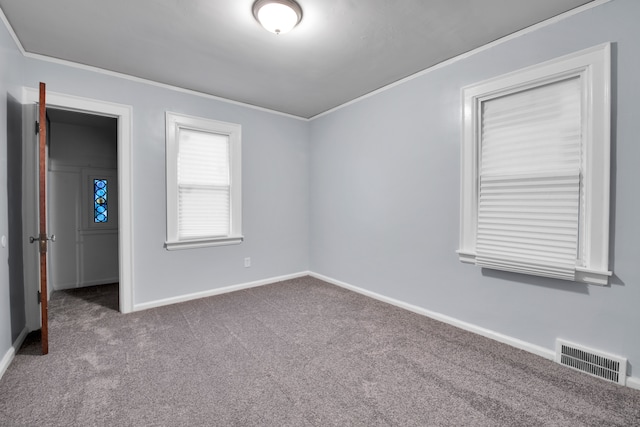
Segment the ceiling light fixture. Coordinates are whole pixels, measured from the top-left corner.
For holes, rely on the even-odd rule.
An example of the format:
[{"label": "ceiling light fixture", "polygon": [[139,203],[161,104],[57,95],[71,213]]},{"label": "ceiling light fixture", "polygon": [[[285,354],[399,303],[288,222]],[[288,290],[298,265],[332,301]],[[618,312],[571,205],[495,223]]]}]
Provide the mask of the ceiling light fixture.
[{"label": "ceiling light fixture", "polygon": [[302,20],[302,9],[294,0],[257,0],[253,6],[253,14],[257,21],[267,30],[276,34],[283,34],[294,28]]}]

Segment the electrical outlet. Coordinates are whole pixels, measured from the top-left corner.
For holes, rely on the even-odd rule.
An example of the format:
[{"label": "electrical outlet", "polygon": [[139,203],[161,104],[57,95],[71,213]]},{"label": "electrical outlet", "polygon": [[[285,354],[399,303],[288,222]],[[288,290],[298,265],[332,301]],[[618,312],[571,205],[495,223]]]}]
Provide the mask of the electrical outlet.
[{"label": "electrical outlet", "polygon": [[251,259],[250,257],[246,257],[245,259],[244,257],[244,266],[245,268],[249,268],[251,265]]}]

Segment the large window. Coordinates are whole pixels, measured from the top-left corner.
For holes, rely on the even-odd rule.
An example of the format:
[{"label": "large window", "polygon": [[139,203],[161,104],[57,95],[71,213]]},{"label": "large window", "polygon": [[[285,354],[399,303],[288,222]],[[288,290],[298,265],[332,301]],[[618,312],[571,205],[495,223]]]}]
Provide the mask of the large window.
[{"label": "large window", "polygon": [[167,235],[166,248],[170,250],[239,243],[243,240],[241,224],[241,129],[240,125],[166,112],[167,191]]},{"label": "large window", "polygon": [[459,254],[461,261],[488,268],[596,284],[607,284],[610,274],[608,270],[610,114],[610,48],[607,44],[467,87],[463,89],[464,107],[461,176],[461,236]]}]

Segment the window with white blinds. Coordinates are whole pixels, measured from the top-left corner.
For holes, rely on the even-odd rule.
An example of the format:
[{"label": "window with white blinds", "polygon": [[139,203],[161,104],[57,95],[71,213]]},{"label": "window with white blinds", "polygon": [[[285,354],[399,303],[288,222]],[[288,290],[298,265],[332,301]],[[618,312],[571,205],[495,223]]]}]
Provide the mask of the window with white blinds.
[{"label": "window with white blinds", "polygon": [[610,46],[606,44],[480,83],[463,89],[464,111],[461,168],[461,225],[459,257],[461,261],[475,264],[481,267],[596,284],[607,284],[611,273],[608,269],[610,113],[609,98],[610,64]]},{"label": "window with white blinds", "polygon": [[242,241],[240,224],[241,218],[240,165],[240,129],[239,125],[180,115],[167,112],[167,249],[178,249],[236,243]]},{"label": "window with white blinds", "polygon": [[178,145],[178,236],[179,240],[195,238],[228,236],[230,232],[231,219],[230,195],[229,136],[187,129],[180,129]]},{"label": "window with white blinds", "polygon": [[581,95],[580,78],[574,78],[484,101],[481,106],[481,134],[480,179],[476,255],[476,262],[478,266],[573,280],[579,251],[581,144]]}]

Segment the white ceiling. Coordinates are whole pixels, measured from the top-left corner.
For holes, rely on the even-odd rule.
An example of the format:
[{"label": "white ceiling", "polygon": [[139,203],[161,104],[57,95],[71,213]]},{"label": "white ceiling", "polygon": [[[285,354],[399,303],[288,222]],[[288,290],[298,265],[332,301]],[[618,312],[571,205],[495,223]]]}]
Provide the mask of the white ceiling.
[{"label": "white ceiling", "polygon": [[277,35],[267,32],[254,20],[251,9],[254,0],[0,0],[0,5],[25,51],[80,63],[197,91],[302,117],[311,117],[448,59],[593,0],[299,0],[304,18],[289,34]]}]

